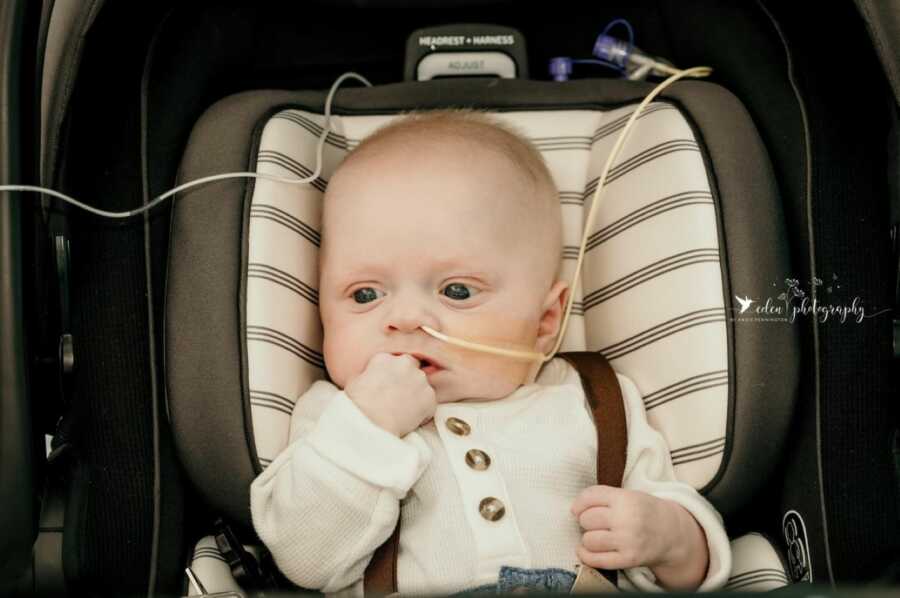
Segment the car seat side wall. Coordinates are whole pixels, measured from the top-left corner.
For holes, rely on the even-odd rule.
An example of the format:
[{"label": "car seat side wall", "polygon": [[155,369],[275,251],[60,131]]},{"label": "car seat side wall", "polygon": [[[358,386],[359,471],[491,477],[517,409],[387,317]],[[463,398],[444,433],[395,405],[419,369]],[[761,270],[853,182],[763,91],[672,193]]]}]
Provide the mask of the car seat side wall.
[{"label": "car seat side wall", "polygon": [[[243,409],[246,386],[243,339],[239,315],[242,309],[241,283],[246,179],[233,179],[195,188],[180,195],[173,208],[170,237],[172,246],[178,249],[169,253],[166,298],[166,325],[167,400],[177,447],[188,473],[206,500],[236,522],[249,523],[249,484],[256,475],[252,431]],[[248,170],[253,134],[263,114],[279,94],[232,98],[219,104],[217,110],[206,114],[197,125],[187,146],[196,149],[186,154],[179,173],[181,182],[217,173]],[[204,309],[195,309],[198,301],[203,303]]]}]

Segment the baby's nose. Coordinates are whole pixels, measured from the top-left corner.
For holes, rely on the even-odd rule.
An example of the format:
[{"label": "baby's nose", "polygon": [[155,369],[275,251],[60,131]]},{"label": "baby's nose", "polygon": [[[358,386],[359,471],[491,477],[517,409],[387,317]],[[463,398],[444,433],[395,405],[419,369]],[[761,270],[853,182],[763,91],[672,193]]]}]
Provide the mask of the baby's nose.
[{"label": "baby's nose", "polygon": [[385,324],[385,332],[412,332],[418,329],[423,325],[427,325],[435,329],[439,329],[439,325],[434,316],[425,306],[417,302],[410,301],[395,305],[388,317]]},{"label": "baby's nose", "polygon": [[422,318],[410,316],[396,316],[389,320],[386,326],[386,331],[391,332],[411,332],[421,327],[424,322]]}]

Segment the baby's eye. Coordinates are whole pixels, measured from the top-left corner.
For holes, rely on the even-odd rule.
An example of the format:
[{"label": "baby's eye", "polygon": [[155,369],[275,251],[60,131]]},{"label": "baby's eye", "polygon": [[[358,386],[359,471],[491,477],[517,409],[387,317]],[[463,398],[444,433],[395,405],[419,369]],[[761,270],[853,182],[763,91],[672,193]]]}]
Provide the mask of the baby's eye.
[{"label": "baby's eye", "polygon": [[376,290],[371,287],[364,287],[359,289],[358,289],[353,293],[353,297],[354,301],[358,303],[363,304],[376,300],[378,298]]},{"label": "baby's eye", "polygon": [[444,287],[445,295],[454,300],[464,300],[469,298],[473,295],[480,292],[461,283],[451,283]]}]

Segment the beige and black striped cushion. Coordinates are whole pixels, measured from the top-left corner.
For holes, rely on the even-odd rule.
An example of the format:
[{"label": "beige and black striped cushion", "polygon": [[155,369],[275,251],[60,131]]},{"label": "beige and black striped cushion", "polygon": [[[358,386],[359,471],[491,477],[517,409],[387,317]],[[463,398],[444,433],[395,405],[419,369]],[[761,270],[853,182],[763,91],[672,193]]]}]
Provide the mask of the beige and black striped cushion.
[{"label": "beige and black striped cushion", "polygon": [[[611,173],[597,220],[591,230],[582,280],[561,350],[596,350],[607,356],[616,370],[634,379],[644,398],[650,421],[668,440],[677,477],[699,489],[713,481],[722,463],[728,425],[729,360],[717,214],[703,157],[691,127],[677,108],[667,103],[654,103],[642,114]],[[332,173],[351,148],[395,115],[336,116],[326,144],[321,178],[311,185],[293,186],[262,180],[255,182],[250,213],[246,295],[247,360],[253,429],[260,465],[265,466],[286,446],[292,404],[314,380],[324,377],[321,327],[317,309],[317,256],[323,192]],[[607,110],[514,111],[497,113],[497,117],[519,128],[542,153],[558,186],[564,225],[563,277],[571,280],[583,227],[602,166],[634,105]],[[285,109],[269,119],[261,135],[256,170],[281,176],[308,176],[315,164],[315,148],[324,118],[319,114]]]}]

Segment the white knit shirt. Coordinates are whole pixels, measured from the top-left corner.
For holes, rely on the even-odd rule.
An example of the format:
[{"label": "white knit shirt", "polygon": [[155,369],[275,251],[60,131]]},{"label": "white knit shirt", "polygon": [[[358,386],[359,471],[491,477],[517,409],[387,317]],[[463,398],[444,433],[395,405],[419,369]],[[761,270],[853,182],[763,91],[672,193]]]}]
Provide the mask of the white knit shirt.
[{"label": "white knit shirt", "polygon": [[[283,573],[297,585],[330,593],[345,590],[360,596],[364,571],[376,549],[393,533],[398,516],[402,518],[397,576],[399,593],[448,593],[496,582],[501,565],[529,568],[561,568],[574,572],[582,531],[570,508],[577,494],[596,483],[597,431],[576,369],[559,357],[545,364],[534,384],[524,385],[505,398],[488,402],[462,402],[439,405],[432,422],[400,439],[373,424],[340,389],[327,381],[317,381],[297,402],[291,419],[290,444],[251,485],[252,523]],[[691,513],[707,535],[710,568],[699,590],[713,590],[726,584],[731,568],[731,550],[719,513],[690,486],[675,479],[667,445],[661,435],[648,425],[639,391],[628,377],[616,374],[622,389],[628,428],[628,447],[623,487],[677,502]],[[621,589],[660,590],[649,567],[635,567],[618,576]],[[492,496],[506,507],[503,516],[492,522],[480,515],[479,503]],[[465,463],[469,449],[482,450],[491,459],[487,469],[477,470]],[[468,424],[469,434],[455,435],[446,423],[452,417]]]}]

